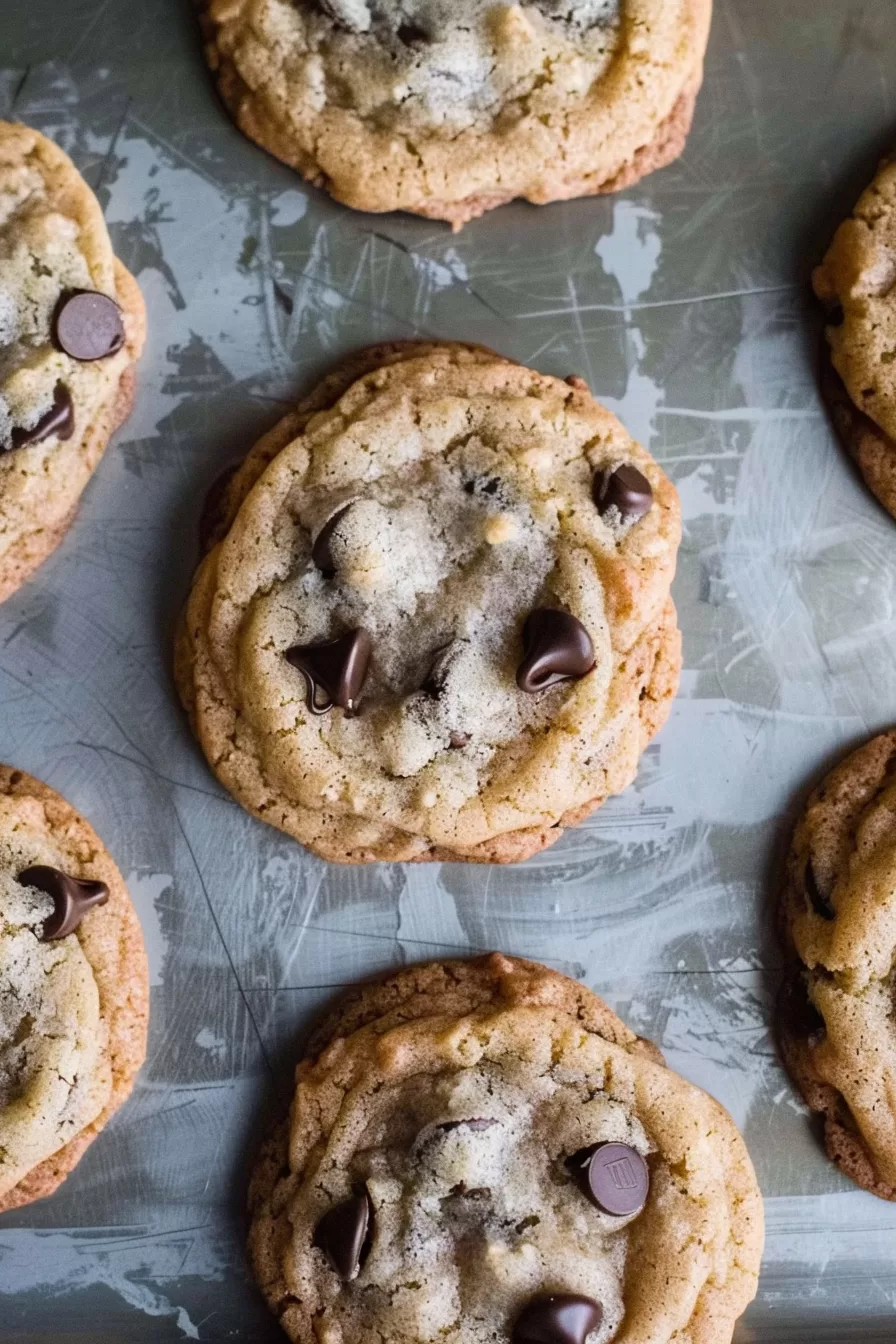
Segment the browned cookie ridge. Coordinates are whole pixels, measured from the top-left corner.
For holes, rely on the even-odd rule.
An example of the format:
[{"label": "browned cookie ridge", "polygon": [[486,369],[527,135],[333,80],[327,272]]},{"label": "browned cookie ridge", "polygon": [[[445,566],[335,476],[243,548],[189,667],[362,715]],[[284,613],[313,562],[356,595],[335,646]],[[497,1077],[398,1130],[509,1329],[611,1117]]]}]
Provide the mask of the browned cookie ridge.
[{"label": "browned cookie ridge", "polygon": [[823,376],[822,391],[841,440],[857,464],[868,486],[892,516],[896,517],[896,257],[896,161],[885,158],[869,188],[863,193],[851,217],[841,224],[824,259],[813,275],[814,290],[829,314],[826,332],[829,366]]},{"label": "browned cookie ridge", "polygon": [[436,1335],[447,1344],[567,1344],[650,1339],[651,1344],[728,1344],[737,1318],[755,1293],[762,1242],[762,1206],[749,1158],[731,1119],[711,1098],[666,1069],[656,1048],[638,1038],[587,988],[536,963],[497,955],[413,967],[355,990],[320,1026],[299,1066],[290,1117],[264,1146],[250,1190],[250,1253],[261,1289],[295,1344],[409,1344]]},{"label": "browned cookie ridge", "polygon": [[619,189],[675,158],[683,148],[701,81],[712,0],[538,0],[526,6],[481,0],[326,0],[203,0],[201,7],[209,61],[225,103],[244,133],[347,205],[370,211],[405,210],[451,222],[454,228],[518,196],[538,204]]},{"label": "browned cookie ridge", "polygon": [[856,1183],[886,1199],[896,1199],[896,1108],[892,1100],[896,1061],[896,1040],[892,1016],[892,968],[896,934],[896,732],[890,731],[869,741],[833,769],[811,795],[794,834],[781,901],[781,929],[792,961],[776,1008],[778,1033],[784,1061],[810,1107],[823,1117],[826,1152]]},{"label": "browned cookie ridge", "polygon": [[145,311],[138,285],[114,255],[98,202],[65,153],[35,130],[0,121],[0,342],[4,355],[0,379],[0,602],[10,595],[58,545],[73,520],[78,501],[114,432],[130,412],[133,397],[134,369],[145,337]]},{"label": "browned cookie ridge", "polygon": [[581,386],[545,377],[474,345],[411,343],[361,352],[265,437],[221,486],[202,522],[211,546],[197,573],[177,643],[177,681],[195,731],[217,776],[243,805],[327,858],[343,861],[458,859],[512,862],[535,853],[632,780],[643,747],[664,720],[679,677],[679,637],[669,593],[680,529],[678,496],[655,462]]},{"label": "browned cookie ridge", "polygon": [[145,1055],[148,1012],[148,972],[140,926],[120,873],[92,828],[56,792],[20,771],[0,766],[0,1186],[0,1212],[53,1193],[129,1094]]}]

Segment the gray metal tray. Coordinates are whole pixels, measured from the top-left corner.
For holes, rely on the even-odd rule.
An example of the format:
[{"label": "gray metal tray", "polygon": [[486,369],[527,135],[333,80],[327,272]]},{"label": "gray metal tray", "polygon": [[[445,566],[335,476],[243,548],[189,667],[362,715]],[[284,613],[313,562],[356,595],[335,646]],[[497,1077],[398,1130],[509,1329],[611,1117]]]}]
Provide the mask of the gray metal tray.
[{"label": "gray metal tray", "polygon": [[[683,160],[620,196],[541,208],[507,206],[457,235],[410,217],[356,215],[332,203],[238,135],[214,99],[188,0],[0,0],[0,114],[34,123],[68,149],[102,199],[118,252],[139,278],[149,305],[150,333],[136,410],[88,490],[78,522],[57,555],[0,613],[0,757],[45,778],[92,818],[130,881],[149,943],[153,982],[151,1053],[134,1098],[54,1199],[0,1219],[0,1336],[5,1341],[280,1340],[250,1284],[243,1258],[241,1213],[248,1160],[310,1016],[340,986],[400,962],[494,947],[540,959],[590,983],[639,1031],[661,1043],[672,1066],[719,1097],[744,1130],[766,1197],[768,1239],[761,1288],[736,1337],[743,1341],[896,1340],[896,1208],[854,1189],[826,1160],[776,1059],[767,1024],[777,959],[768,910],[781,843],[803,789],[838,754],[896,716],[896,532],[835,445],[814,387],[819,321],[807,287],[810,268],[896,130],[896,5],[890,0],[719,0],[697,124]],[[542,856],[517,867],[330,867],[242,813],[212,781],[178,711],[169,673],[170,632],[194,565],[196,518],[206,487],[340,354],[378,338],[419,335],[475,339],[551,373],[579,373],[662,462],[682,493],[686,526],[676,586],[687,668],[670,722],[644,759],[637,784]]]}]

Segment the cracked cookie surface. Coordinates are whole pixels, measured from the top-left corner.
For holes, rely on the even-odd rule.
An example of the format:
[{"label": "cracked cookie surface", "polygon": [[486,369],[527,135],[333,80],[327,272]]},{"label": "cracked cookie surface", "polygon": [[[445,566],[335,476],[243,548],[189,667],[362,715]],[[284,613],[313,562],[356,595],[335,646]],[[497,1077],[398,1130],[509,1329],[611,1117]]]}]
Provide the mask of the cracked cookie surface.
[{"label": "cracked cookie surface", "polygon": [[[137,284],[115,257],[98,202],[65,153],[38,132],[16,123],[0,122],[0,601],[9,596],[58,545],[72,521],[80,497],[116,428],[128,416],[133,398],[134,368],[145,338],[145,310]],[[106,346],[96,344],[104,319],[114,325]],[[85,295],[101,310],[84,313]],[[80,295],[77,302],[63,315],[65,300]]]},{"label": "cracked cookie surface", "polygon": [[539,203],[620,188],[676,157],[683,147],[700,83],[712,0],[540,0],[526,5],[471,0],[203,0],[207,54],[224,101],[245,133],[346,204],[369,211],[406,210],[460,224],[518,196]]},{"label": "cracked cookie surface", "polygon": [[896,159],[884,159],[873,182],[860,198],[851,217],[840,226],[825,257],[813,276],[814,290],[830,314],[826,332],[831,367],[822,388],[840,438],[856,462],[867,484],[891,515],[896,516]]},{"label": "cracked cookie surface", "polygon": [[783,933],[795,963],[785,983],[778,1007],[778,1032],[786,1064],[810,1107],[824,1117],[826,1153],[857,1183],[886,1199],[896,1199],[896,1033],[893,1026],[893,963],[896,946],[896,730],[872,739],[838,765],[811,795],[794,835],[781,906]]},{"label": "cracked cookie surface", "polygon": [[[145,1054],[148,1010],[148,976],[140,926],[120,873],[90,826],[55,792],[22,772],[0,766],[0,1212],[53,1193],[128,1094]],[[47,922],[54,911],[54,899],[43,890],[18,878],[39,864],[74,878],[105,884],[109,899],[84,914],[76,929],[66,936],[46,938]]]},{"label": "cracked cookie surface", "polygon": [[[289,1337],[299,1344],[394,1344],[508,1342],[523,1309],[546,1294],[572,1294],[601,1309],[587,1344],[724,1344],[755,1290],[762,1245],[762,1205],[747,1152],[728,1114],[706,1094],[669,1071],[654,1046],[639,1039],[587,988],[537,964],[495,954],[474,960],[413,967],[377,984],[362,986],[320,1026],[298,1068],[290,1116],[264,1148],[250,1190],[250,1252],[261,1288]],[[623,1214],[609,1212],[584,1193],[569,1161],[613,1143],[646,1171],[637,1208]],[[366,1238],[356,1237],[348,1264],[334,1268],[331,1214],[353,1200],[367,1201]]]},{"label": "cracked cookie surface", "polygon": [[[680,643],[669,593],[680,532],[678,496],[657,465],[581,384],[545,377],[476,347],[407,344],[356,355],[254,449],[224,490],[211,535],[219,537],[197,572],[178,640],[177,678],[197,735],[217,776],[244,806],[331,860],[354,861],[451,858],[509,862],[536,852],[633,778],[641,751],[665,718],[677,683]],[[590,642],[592,653],[567,677],[523,690],[523,650],[532,615],[547,610]],[[355,702],[321,715],[306,662],[361,631],[371,651]],[[624,517],[609,494],[599,505],[595,485],[622,466],[632,467],[652,499]],[[548,658],[573,656],[567,634],[548,630]]]}]

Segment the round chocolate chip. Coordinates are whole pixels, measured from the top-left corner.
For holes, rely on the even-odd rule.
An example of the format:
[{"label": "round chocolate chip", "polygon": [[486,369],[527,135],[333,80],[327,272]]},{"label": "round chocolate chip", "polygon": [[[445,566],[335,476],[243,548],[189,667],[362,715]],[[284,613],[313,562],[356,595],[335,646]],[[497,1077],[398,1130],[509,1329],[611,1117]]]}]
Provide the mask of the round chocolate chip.
[{"label": "round chocolate chip", "polygon": [[625,523],[636,522],[649,511],[653,502],[653,490],[647,478],[631,464],[624,463],[612,470],[600,470],[594,473],[592,485],[592,496],[602,518],[614,508]]},{"label": "round chocolate chip", "polygon": [[31,428],[14,428],[11,437],[11,449],[16,450],[31,444],[40,442],[54,435],[63,442],[71,438],[74,431],[74,414],[71,396],[64,384],[60,382],[55,387],[53,405]]},{"label": "round chocolate chip", "polygon": [[111,356],[121,349],[126,338],[121,310],[115,301],[103,294],[93,291],[76,291],[63,296],[56,310],[54,328],[55,343],[69,356],[81,362],[90,362]]},{"label": "round chocolate chip", "polygon": [[351,501],[335,511],[325,522],[314,539],[311,553],[313,562],[324,575],[329,578],[335,574],[336,566],[330,548],[330,542],[335,528],[351,507]]},{"label": "round chocolate chip", "polygon": [[594,648],[588,632],[576,618],[566,611],[550,608],[542,608],[534,610],[526,621],[523,632],[524,656],[517,670],[517,683],[522,692],[535,693],[555,684],[583,677],[594,668]]},{"label": "round chocolate chip", "polygon": [[304,675],[308,689],[307,705],[313,714],[326,714],[334,705],[351,712],[355,710],[357,699],[366,677],[372,648],[372,640],[367,631],[360,627],[330,642],[310,645],[296,645],[286,651],[285,658]]},{"label": "round chocolate chip", "polygon": [[554,1294],[534,1298],[522,1311],[515,1321],[512,1336],[513,1344],[585,1344],[588,1335],[601,1325],[603,1314],[601,1304],[585,1296],[567,1294]]},{"label": "round chocolate chip", "polygon": [[348,1281],[356,1276],[369,1253],[372,1236],[372,1206],[365,1186],[362,1191],[327,1211],[318,1222],[314,1234],[314,1245],[323,1251],[335,1271],[343,1280]]},{"label": "round chocolate chip", "polygon": [[72,877],[55,868],[45,865],[36,865],[19,872],[17,879],[21,885],[35,887],[52,898],[54,903],[54,911],[45,921],[41,935],[43,942],[65,938],[77,929],[86,913],[95,906],[102,905],[108,901],[108,887],[101,881],[84,880]]},{"label": "round chocolate chip", "polygon": [[604,1212],[616,1216],[629,1216],[643,1210],[649,1191],[649,1172],[644,1158],[631,1146],[616,1141],[592,1146],[577,1153],[569,1162],[582,1190],[595,1206]]}]

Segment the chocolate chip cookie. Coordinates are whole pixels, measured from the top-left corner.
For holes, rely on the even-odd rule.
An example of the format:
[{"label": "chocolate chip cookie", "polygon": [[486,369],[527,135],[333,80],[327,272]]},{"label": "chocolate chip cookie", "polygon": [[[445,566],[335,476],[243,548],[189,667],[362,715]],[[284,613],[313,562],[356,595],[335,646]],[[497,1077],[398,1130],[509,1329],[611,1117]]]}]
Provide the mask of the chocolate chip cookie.
[{"label": "chocolate chip cookie", "polygon": [[896,942],[896,734],[895,730],[877,736],[838,765],[812,794],[793,837],[781,905],[783,933],[792,961],[778,1004],[778,1032],[785,1063],[809,1106],[823,1117],[826,1152],[855,1182],[883,1198],[896,1199],[896,1038],[893,1025],[893,965]]},{"label": "chocolate chip cookie", "polygon": [[525,859],[633,780],[640,754],[666,717],[680,669],[679,637],[669,593],[681,528],[677,493],[657,465],[581,383],[543,376],[476,347],[412,344],[363,352],[337,373],[257,446],[220,492],[204,530],[216,541],[197,572],[178,640],[177,679],[197,736],[216,775],[245,808],[335,861],[455,859],[501,862]]},{"label": "chocolate chip cookie", "polygon": [[678,157],[690,127],[709,29],[712,0],[539,0],[523,5],[484,0],[202,0],[208,54],[224,102],[245,134],[346,204],[367,211],[403,210],[451,222],[455,227],[517,196],[538,204],[619,189]]},{"label": "chocolate chip cookie", "polygon": [[114,256],[99,204],[67,156],[43,135],[22,125],[0,121],[0,601],[9,596],[57,546],[72,522],[79,500],[112,435],[131,410],[134,387],[134,365],[144,342],[145,318],[143,301],[135,281]]},{"label": "chocolate chip cookie", "polygon": [[827,340],[830,355],[822,387],[841,441],[855,460],[868,486],[888,511],[896,518],[896,158],[882,162],[877,175],[856,206],[852,216],[840,226],[824,259],[813,275],[814,290],[828,311]]},{"label": "chocolate chip cookie", "polygon": [[636,1037],[589,989],[541,966],[495,954],[475,960],[418,966],[359,990],[320,1027],[299,1067],[290,1115],[264,1147],[250,1190],[252,1262],[264,1295],[295,1344],[408,1344],[437,1339],[446,1344],[592,1344],[694,1340],[727,1344],[737,1318],[755,1294],[763,1236],[762,1204],[749,1157],[730,1116],[710,1097],[666,1068],[655,1046]]},{"label": "chocolate chip cookie", "polygon": [[0,1211],[11,1209],[54,1192],[129,1093],[145,1054],[148,1011],[148,975],[140,926],[120,873],[92,828],[56,792],[20,771],[0,766]]}]

